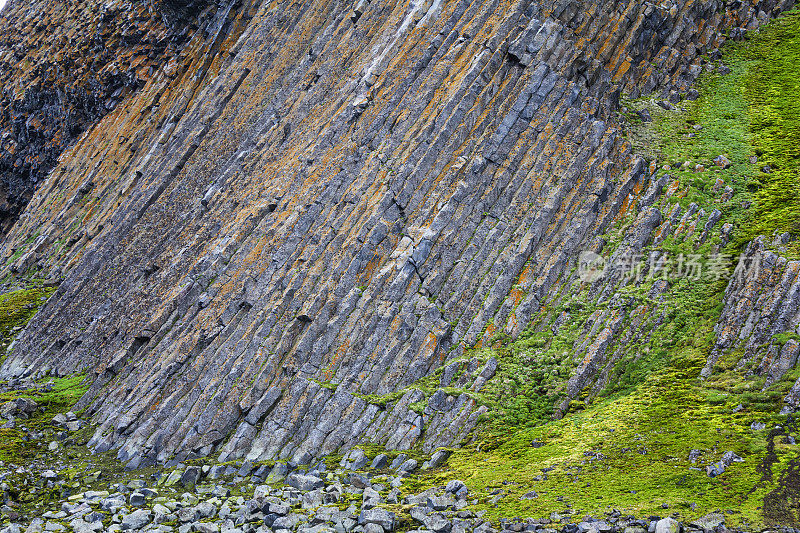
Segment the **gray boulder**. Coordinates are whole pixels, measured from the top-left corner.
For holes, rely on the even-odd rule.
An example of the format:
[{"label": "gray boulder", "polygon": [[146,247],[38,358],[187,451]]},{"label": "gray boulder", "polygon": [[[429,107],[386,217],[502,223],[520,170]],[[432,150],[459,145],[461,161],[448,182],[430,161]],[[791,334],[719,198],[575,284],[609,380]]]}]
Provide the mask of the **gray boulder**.
[{"label": "gray boulder", "polygon": [[198,522],[193,524],[192,525],[192,531],[200,533],[218,533],[220,530],[219,526],[215,523],[205,522]]},{"label": "gray boulder", "polygon": [[408,459],[400,465],[400,466],[397,470],[400,475],[406,475],[412,472],[417,468],[418,464],[416,460],[412,459]]},{"label": "gray boulder", "polygon": [[379,470],[385,468],[388,464],[388,456],[385,454],[378,454],[374,459],[371,464],[371,468]]},{"label": "gray boulder", "polygon": [[452,526],[452,522],[436,512],[427,516],[423,521],[425,528],[436,533],[450,533]]},{"label": "gray boulder", "polygon": [[364,451],[358,448],[354,448],[345,455],[340,463],[340,466],[349,470],[361,470],[368,464],[369,460]]},{"label": "gray boulder", "polygon": [[725,516],[721,513],[711,513],[703,517],[693,520],[689,525],[693,527],[705,530],[714,530],[725,523]]},{"label": "gray boulder", "polygon": [[140,509],[124,516],[121,523],[123,530],[140,529],[151,522],[152,514],[149,510]]},{"label": "gray boulder", "polygon": [[660,520],[655,524],[655,533],[679,533],[681,527],[679,522],[673,518],[668,517]]},{"label": "gray boulder", "polygon": [[0,406],[0,417],[8,419],[13,418],[27,418],[34,413],[35,413],[38,408],[38,404],[34,401],[26,398],[18,398],[5,403]]},{"label": "gray boulder", "polygon": [[286,516],[280,517],[276,519],[273,523],[272,528],[273,530],[286,529],[292,529],[306,518],[302,515],[293,513]]},{"label": "gray boulder", "polygon": [[457,480],[452,480],[448,482],[445,488],[446,492],[454,494],[458,493],[461,489],[466,488],[466,486],[463,481]]},{"label": "gray boulder", "polygon": [[440,449],[432,455],[430,460],[425,463],[424,468],[437,468],[445,463],[452,453],[450,450]]},{"label": "gray boulder", "polygon": [[282,462],[277,462],[273,467],[268,475],[265,480],[268,483],[273,483],[284,480],[289,472],[289,468],[287,464]]},{"label": "gray boulder", "polygon": [[206,501],[198,504],[195,508],[201,519],[209,518],[213,518],[217,513],[217,508],[213,503]]},{"label": "gray boulder", "polygon": [[197,484],[200,479],[201,475],[201,471],[200,467],[194,466],[190,466],[185,470],[181,476],[180,481],[181,484],[186,487],[192,487]]},{"label": "gray boulder", "polygon": [[391,470],[397,470],[408,458],[409,457],[405,454],[401,453],[393,460],[390,466]]},{"label": "gray boulder", "polygon": [[372,508],[374,509],[363,510],[359,516],[358,522],[360,525],[375,524],[379,525],[386,531],[393,531],[395,527],[395,514],[385,509],[379,508]]},{"label": "gray boulder", "polygon": [[310,475],[300,474],[292,474],[286,479],[286,484],[304,492],[310,491],[324,487],[324,481],[318,477]]}]

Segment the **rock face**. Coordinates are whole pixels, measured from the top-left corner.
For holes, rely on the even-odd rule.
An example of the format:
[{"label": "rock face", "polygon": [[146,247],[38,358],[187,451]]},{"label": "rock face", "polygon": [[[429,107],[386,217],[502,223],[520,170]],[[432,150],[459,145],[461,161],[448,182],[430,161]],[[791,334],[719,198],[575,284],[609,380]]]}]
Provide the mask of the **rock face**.
[{"label": "rock face", "polygon": [[709,375],[720,354],[735,348],[742,348],[744,353],[740,365],[753,364],[759,373],[767,376],[766,387],[775,382],[796,365],[800,351],[800,344],[794,339],[782,344],[772,340],[774,336],[789,331],[800,335],[800,261],[790,261],[769,249],[763,238],[758,238],[751,243],[739,263],[726,292],[726,303],[723,314],[716,327],[717,342],[704,370],[704,374]]},{"label": "rock face", "polygon": [[[0,107],[0,234],[5,235],[29,200],[37,184],[44,180],[62,152],[100,118],[112,110],[127,96],[137,91],[162,66],[176,61],[179,53],[194,33],[192,25],[203,23],[200,11],[178,13],[161,5],[134,1],[61,3],[38,0],[33,2],[11,1],[1,12],[3,33],[0,39],[0,82],[3,88]],[[209,17],[214,11],[209,9],[204,16]]]},{"label": "rock face", "polygon": [[[621,93],[683,95],[704,66],[702,55],[719,47],[727,29],[734,37],[792,5],[790,0],[738,3],[692,1],[656,6],[648,2],[374,1],[357,5],[321,0],[297,3],[249,1],[224,9],[167,69],[152,76],[137,94],[124,100],[70,149],[38,190],[1,249],[12,269],[63,280],[57,292],[18,338],[0,373],[5,376],[88,371],[95,381],[81,403],[101,426],[91,443],[98,451],[118,447],[118,456],[132,465],[218,453],[223,460],[285,458],[300,463],[369,440],[402,450],[421,442],[426,451],[463,440],[482,412],[470,395],[452,396],[443,389],[420,410],[421,391],[410,389],[384,403],[370,398],[399,391],[497,332],[519,335],[556,283],[567,280],[579,251],[596,248],[598,237],[638,202],[640,212],[624,246],[640,251],[655,232],[701,215],[710,232],[714,224],[706,213],[663,213],[648,206],[666,184],[649,182],[652,172],[619,134],[613,113]],[[569,385],[576,391],[598,376],[619,326],[612,316],[599,318],[584,363]],[[458,372],[464,387],[478,392],[495,372],[496,362],[471,361]]]}]

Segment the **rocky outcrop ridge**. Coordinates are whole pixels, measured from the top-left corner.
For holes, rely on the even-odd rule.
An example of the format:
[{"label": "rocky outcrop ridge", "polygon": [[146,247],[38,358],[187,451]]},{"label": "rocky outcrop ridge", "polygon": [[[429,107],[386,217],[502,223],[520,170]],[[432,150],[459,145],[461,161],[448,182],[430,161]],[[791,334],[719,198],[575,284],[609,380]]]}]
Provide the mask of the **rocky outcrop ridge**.
[{"label": "rocky outcrop ridge", "polygon": [[[520,334],[555,285],[567,279],[579,251],[596,247],[597,237],[647,193],[652,172],[619,134],[612,115],[620,94],[658,91],[678,99],[704,67],[702,55],[720,46],[725,31],[749,27],[791,5],[790,1],[694,2],[656,6],[648,3],[404,2],[393,4],[376,0],[353,5],[336,2],[246,3],[230,9],[226,24],[235,29],[191,46],[170,75],[157,75],[80,140],[37,192],[3,247],[10,268],[64,279],[58,291],[20,337],[2,368],[2,375],[88,371],[95,381],[82,403],[101,425],[91,444],[100,451],[114,447],[131,466],[222,452],[224,458],[309,460],[367,439],[393,446],[456,444],[477,420],[481,410],[469,395],[453,396],[445,390],[419,414],[413,389],[388,404],[375,403],[370,397],[400,391],[495,332]],[[680,224],[679,214],[642,209],[640,232],[629,236],[630,246],[641,246],[661,223]],[[493,369],[470,369],[467,384],[478,391]]]},{"label": "rocky outcrop ridge", "polygon": [[774,251],[767,248],[762,237],[752,242],[738,264],[726,293],[726,303],[725,310],[717,326],[717,341],[703,374],[710,375],[718,355],[739,347],[744,351],[739,365],[750,365],[757,373],[768,375],[765,387],[775,382],[796,365],[800,346],[794,338],[781,343],[774,336],[787,333],[800,334],[800,262],[787,260]]}]

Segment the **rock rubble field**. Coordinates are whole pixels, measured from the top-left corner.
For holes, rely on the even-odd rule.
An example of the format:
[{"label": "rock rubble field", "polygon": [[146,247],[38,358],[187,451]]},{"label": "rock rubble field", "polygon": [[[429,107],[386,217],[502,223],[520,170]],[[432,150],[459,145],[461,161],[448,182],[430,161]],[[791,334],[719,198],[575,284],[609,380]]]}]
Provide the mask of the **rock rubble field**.
[{"label": "rock rubble field", "polygon": [[[134,531],[219,533],[287,533],[291,531],[306,533],[384,533],[403,531],[442,533],[554,532],[569,533],[721,533],[727,531],[724,513],[713,513],[687,524],[670,517],[651,516],[640,519],[613,511],[602,517],[578,516],[569,508],[542,519],[515,519],[492,523],[481,518],[486,512],[470,510],[483,495],[456,478],[441,486],[414,493],[412,479],[418,469],[437,469],[446,463],[449,452],[440,450],[421,466],[403,453],[392,458],[382,453],[371,458],[358,448],[330,467],[323,463],[308,467],[279,463],[269,466],[240,461],[224,464],[193,466],[178,465],[174,470],[154,472],[147,478],[109,484],[105,490],[77,491],[37,517],[22,523],[11,523],[0,530],[4,533],[31,533],[73,531],[77,533]],[[59,473],[47,469],[36,484],[42,487],[59,486]],[[790,528],[775,531],[795,532]]]}]

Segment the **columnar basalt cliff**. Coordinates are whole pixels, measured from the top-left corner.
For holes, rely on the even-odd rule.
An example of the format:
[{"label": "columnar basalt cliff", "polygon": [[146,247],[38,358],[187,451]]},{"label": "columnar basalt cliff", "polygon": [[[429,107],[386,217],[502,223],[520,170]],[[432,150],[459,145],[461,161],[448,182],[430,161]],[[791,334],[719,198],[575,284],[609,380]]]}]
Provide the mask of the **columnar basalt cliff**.
[{"label": "columnar basalt cliff", "polygon": [[2,12],[3,35],[0,39],[0,81],[3,87],[0,118],[2,145],[0,150],[0,233],[5,235],[29,200],[36,186],[56,164],[58,156],[87,129],[145,83],[155,71],[175,58],[199,25],[205,25],[216,9],[203,9],[206,5],[154,4],[146,2],[65,2],[12,2]]},{"label": "columnar basalt cliff", "polygon": [[[421,445],[425,451],[462,442],[485,410],[472,395],[447,393],[448,386],[479,393],[496,372],[497,360],[473,358],[447,367],[436,392],[422,409],[414,408],[424,394],[409,386],[499,333],[519,336],[544,305],[574,283],[578,252],[604,249],[603,234],[625,217],[636,217],[619,250],[644,251],[647,244],[670,232],[721,234],[712,213],[665,211],[655,203],[673,190],[621,135],[616,116],[621,97],[655,93],[674,102],[687,95],[727,36],[736,38],[793,5],[792,0],[649,2],[375,0],[294,2],[245,0],[225,7],[176,54],[153,71],[136,94],[113,96],[113,109],[70,147],[37,190],[2,247],[8,270],[62,281],[56,293],[16,341],[1,369],[2,376],[89,373],[93,384],[80,403],[100,426],[90,444],[99,451],[115,448],[128,466],[217,454],[222,460],[286,458],[300,463],[370,440],[399,450]],[[629,340],[646,335],[651,323],[623,320],[624,307],[598,315],[575,352],[581,361],[566,386],[570,398],[590,386],[601,387]],[[753,312],[753,346],[769,336],[758,317],[780,317],[779,331],[798,328],[796,264],[775,264],[775,299],[761,298]],[[773,373],[797,361],[796,343],[771,350],[761,363]],[[719,324],[719,352],[737,347],[735,311]],[[611,299],[621,279],[612,275],[591,287],[598,300]],[[756,298],[751,286],[730,286],[729,298]],[[370,399],[402,391],[384,403]]]}]

